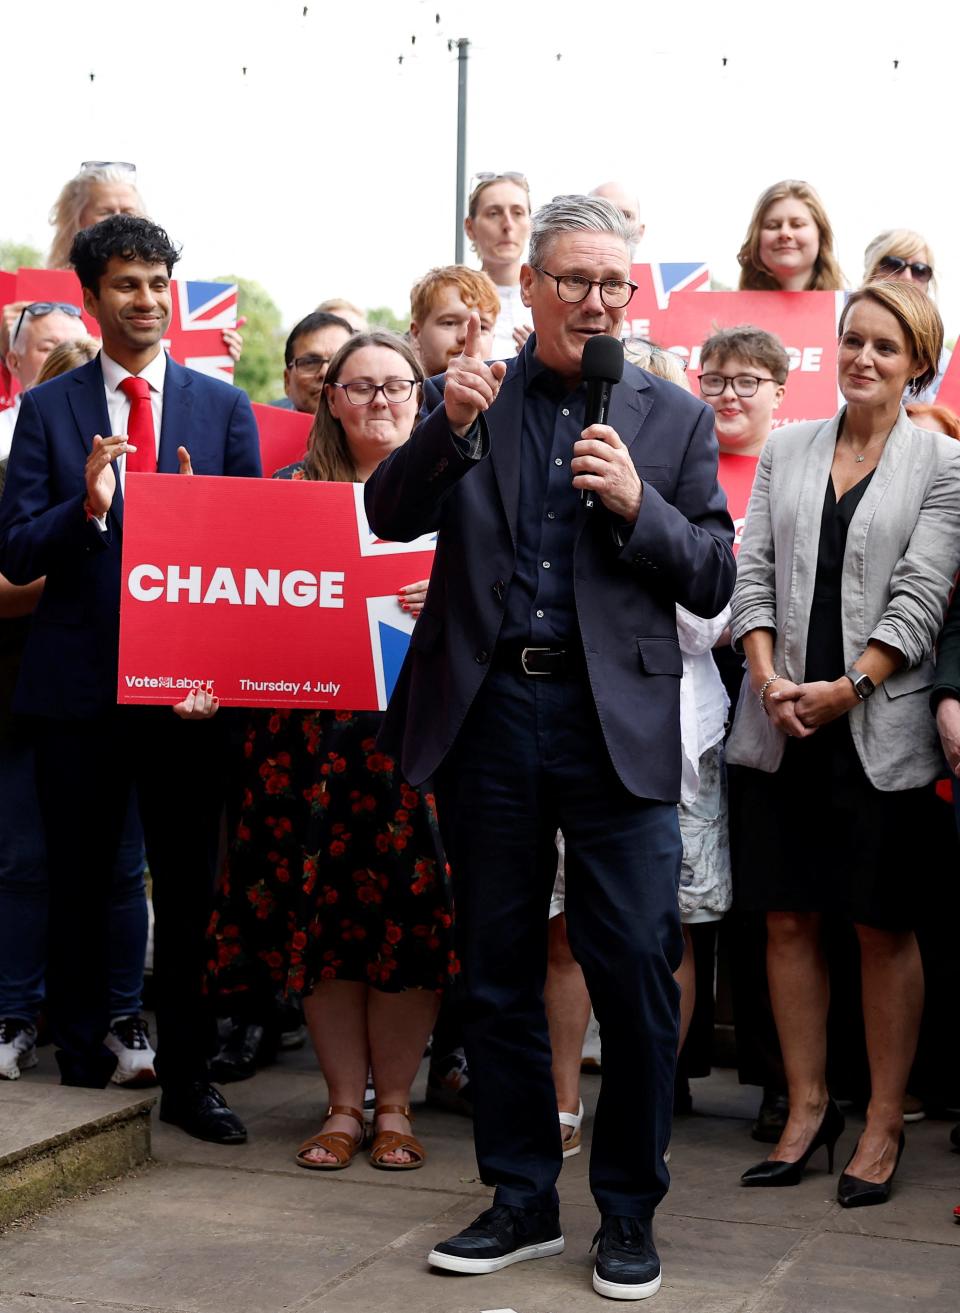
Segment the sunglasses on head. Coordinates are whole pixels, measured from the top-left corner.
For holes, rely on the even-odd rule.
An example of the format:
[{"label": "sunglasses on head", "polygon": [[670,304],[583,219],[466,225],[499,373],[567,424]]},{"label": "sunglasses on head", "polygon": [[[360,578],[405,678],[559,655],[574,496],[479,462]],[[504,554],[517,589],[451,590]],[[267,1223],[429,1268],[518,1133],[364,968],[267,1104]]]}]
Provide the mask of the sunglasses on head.
[{"label": "sunglasses on head", "polygon": [[18,317],[15,328],[10,338],[11,348],[18,336],[26,315],[36,318],[42,317],[53,312],[58,311],[73,317],[81,317],[81,308],[71,303],[53,302],[34,302],[25,306]]},{"label": "sunglasses on head", "polygon": [[135,174],[136,172],[136,164],[128,161],[104,160],[86,160],[81,163],[80,170],[82,172],[107,168],[112,168]]},{"label": "sunglasses on head", "polygon": [[897,275],[908,268],[914,280],[924,283],[929,282],[933,275],[933,267],[926,263],[917,261],[912,262],[899,257],[890,255],[883,258],[879,263],[879,269],[891,275]]}]

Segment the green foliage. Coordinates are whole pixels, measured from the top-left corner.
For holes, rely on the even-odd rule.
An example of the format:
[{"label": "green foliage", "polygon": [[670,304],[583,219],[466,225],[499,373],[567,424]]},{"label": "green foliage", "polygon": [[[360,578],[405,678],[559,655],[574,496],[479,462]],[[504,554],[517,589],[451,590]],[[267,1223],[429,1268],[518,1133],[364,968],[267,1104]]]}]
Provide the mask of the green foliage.
[{"label": "green foliage", "polygon": [[401,335],[405,335],[409,326],[409,318],[399,318],[389,306],[381,306],[367,310],[366,316],[371,326],[386,328]]},{"label": "green foliage", "polygon": [[243,352],[235,370],[235,384],[246,391],[252,401],[267,403],[283,396],[283,347],[285,339],[280,310],[265,289],[257,282],[232,275],[222,275],[216,281],[235,282],[239,288],[238,316],[247,318],[240,331],[243,337]]},{"label": "green foliage", "polygon": [[29,244],[11,241],[0,241],[0,270],[14,272],[21,268],[43,268],[45,263],[44,256]]}]

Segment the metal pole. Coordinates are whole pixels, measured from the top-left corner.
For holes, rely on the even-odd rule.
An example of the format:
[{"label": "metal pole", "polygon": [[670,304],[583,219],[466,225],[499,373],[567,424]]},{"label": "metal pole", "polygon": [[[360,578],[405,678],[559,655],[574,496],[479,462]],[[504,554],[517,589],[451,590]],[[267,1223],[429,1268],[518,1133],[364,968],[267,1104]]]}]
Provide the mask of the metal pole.
[{"label": "metal pole", "polygon": [[458,55],[458,108],[457,131],[457,178],[455,256],[455,263],[462,264],[464,259],[464,229],[466,190],[466,124],[467,102],[467,64],[470,39],[460,37],[457,41]]}]

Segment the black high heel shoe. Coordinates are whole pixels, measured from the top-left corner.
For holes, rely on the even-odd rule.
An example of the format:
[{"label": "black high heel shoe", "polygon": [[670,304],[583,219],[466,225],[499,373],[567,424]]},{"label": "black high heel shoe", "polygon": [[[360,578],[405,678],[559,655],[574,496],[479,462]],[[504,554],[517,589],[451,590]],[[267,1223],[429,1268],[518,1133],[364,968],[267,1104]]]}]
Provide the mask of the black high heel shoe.
[{"label": "black high heel shoe", "polygon": [[845,1121],[842,1113],[834,1101],[830,1099],[819,1127],[805,1152],[798,1160],[791,1162],[766,1159],[750,1168],[740,1177],[743,1186],[790,1186],[798,1184],[811,1157],[820,1147],[825,1146],[827,1150],[829,1171],[833,1173],[835,1144],[845,1128]]},{"label": "black high heel shoe", "polygon": [[[902,1131],[899,1138],[897,1157],[892,1171],[886,1180],[880,1183],[870,1182],[849,1174],[844,1170],[838,1181],[837,1198],[842,1207],[849,1208],[876,1205],[887,1202],[890,1196],[893,1178],[896,1173],[905,1145],[905,1138]],[[854,1159],[856,1148],[847,1165]]]}]

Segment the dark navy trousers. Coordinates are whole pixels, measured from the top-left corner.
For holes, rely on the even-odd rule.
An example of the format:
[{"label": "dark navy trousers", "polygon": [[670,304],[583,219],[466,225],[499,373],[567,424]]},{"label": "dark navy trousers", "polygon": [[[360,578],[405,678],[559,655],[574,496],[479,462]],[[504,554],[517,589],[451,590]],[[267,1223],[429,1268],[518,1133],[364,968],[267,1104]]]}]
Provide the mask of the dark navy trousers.
[{"label": "dark navy trousers", "polygon": [[636,798],[624,788],[610,761],[585,675],[559,681],[496,671],[489,673],[435,782],[439,820],[454,877],[464,1029],[474,1103],[476,1150],[482,1181],[496,1187],[496,1202],[527,1208],[555,1208],[562,1152],[543,994],[547,960],[548,907],[557,867],[555,831],[562,829],[566,844],[566,911],[569,942],[586,978],[602,1037],[602,1086],[592,1138],[590,1185],[601,1212],[649,1218],[670,1186],[663,1156],[670,1138],[680,995],[673,976],[683,953],[677,896],[682,850],[675,805]]}]

